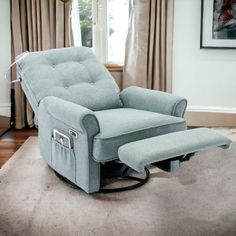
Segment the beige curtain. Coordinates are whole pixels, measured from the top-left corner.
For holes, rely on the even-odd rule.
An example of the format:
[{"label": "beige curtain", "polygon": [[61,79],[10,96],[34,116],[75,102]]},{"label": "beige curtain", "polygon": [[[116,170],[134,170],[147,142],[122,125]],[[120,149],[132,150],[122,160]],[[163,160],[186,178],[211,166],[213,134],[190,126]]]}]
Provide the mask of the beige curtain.
[{"label": "beige curtain", "polygon": [[173,18],[174,0],[130,0],[130,12],[128,33],[126,43],[126,50],[123,81],[123,88],[133,85],[158,90],[171,92],[172,68],[172,42]]},{"label": "beige curtain", "polygon": [[[11,18],[12,40],[12,59],[14,60],[15,57],[25,51],[38,51],[53,48],[57,48],[69,46],[72,46],[73,42],[71,30],[70,14],[71,6],[71,0],[11,0]],[[19,83],[14,84],[12,89],[14,97],[12,102],[14,105],[13,112],[15,119],[15,128],[20,129],[27,125],[31,127],[34,126],[34,116],[31,107],[26,99]],[[16,69],[12,68],[12,80],[16,80]]]}]

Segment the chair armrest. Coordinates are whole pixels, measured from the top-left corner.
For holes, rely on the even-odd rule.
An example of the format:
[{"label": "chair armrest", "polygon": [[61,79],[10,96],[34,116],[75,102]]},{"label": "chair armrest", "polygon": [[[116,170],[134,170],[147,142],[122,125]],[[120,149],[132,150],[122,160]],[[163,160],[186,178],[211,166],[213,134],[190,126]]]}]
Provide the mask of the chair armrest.
[{"label": "chair armrest", "polygon": [[[84,107],[68,101],[55,97],[46,97],[41,100],[38,111],[39,131],[39,142],[40,152],[42,156],[46,161],[55,171],[64,176],[88,193],[97,192],[100,188],[100,164],[93,160],[93,141],[94,137],[99,131],[99,125],[96,117],[92,111]],[[53,140],[52,133],[54,128],[69,136],[69,129],[71,128],[79,135],[72,138],[72,148],[70,149],[59,144]]]},{"label": "chair armrest", "polygon": [[54,119],[62,123],[67,126],[76,130],[79,132],[83,133],[85,132],[89,134],[89,136],[93,136],[99,132],[99,124],[96,117],[92,111],[80,105],[52,96],[48,96],[43,99],[40,103],[39,108],[39,117],[41,113],[42,114],[45,115],[45,112]]},{"label": "chair armrest", "polygon": [[124,107],[155,112],[178,117],[183,117],[187,105],[187,101],[185,98],[171,94],[154,90],[146,89],[139,87],[133,87],[133,86],[123,90],[120,94],[121,99],[123,103]]}]

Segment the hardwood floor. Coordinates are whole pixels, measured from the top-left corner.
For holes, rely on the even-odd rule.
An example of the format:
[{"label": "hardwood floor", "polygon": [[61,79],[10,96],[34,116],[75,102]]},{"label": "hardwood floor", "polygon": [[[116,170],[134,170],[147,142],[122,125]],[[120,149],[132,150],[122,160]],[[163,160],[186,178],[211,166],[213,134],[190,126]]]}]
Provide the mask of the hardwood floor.
[{"label": "hardwood floor", "polygon": [[28,137],[33,136],[37,136],[38,134],[38,132],[36,128],[31,128],[33,129],[27,128],[26,129],[20,130],[16,130],[14,129],[10,130],[4,134],[0,137],[0,168],[6,161],[10,159],[10,158],[18,149],[26,140]]}]

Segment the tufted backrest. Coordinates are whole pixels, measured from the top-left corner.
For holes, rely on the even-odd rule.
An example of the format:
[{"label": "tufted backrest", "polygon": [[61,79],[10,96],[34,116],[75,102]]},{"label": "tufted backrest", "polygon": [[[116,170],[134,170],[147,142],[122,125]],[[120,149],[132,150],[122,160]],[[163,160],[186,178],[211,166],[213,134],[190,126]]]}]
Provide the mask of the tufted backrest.
[{"label": "tufted backrest", "polygon": [[94,111],[121,107],[122,105],[119,95],[119,88],[110,74],[102,64],[100,64],[91,50],[84,47],[74,47],[70,48],[64,48],[30,53],[21,60],[17,62],[18,74],[22,81],[22,87],[35,112],[37,112],[38,105],[43,98],[49,96],[55,96],[63,99],[86,107]]}]

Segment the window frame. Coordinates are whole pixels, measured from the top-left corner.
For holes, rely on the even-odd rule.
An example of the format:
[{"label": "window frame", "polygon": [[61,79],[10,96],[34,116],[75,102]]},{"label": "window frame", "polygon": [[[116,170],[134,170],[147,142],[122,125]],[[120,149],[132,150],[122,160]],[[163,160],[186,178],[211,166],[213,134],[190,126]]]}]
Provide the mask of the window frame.
[{"label": "window frame", "polygon": [[[102,63],[104,63],[107,67],[108,68],[112,68],[112,70],[117,70],[121,71],[121,66],[123,69],[123,63],[119,63],[111,61],[108,61],[108,26],[107,5],[107,0],[92,0],[92,26],[93,47],[91,48]],[[72,21],[73,27],[73,31],[77,32],[81,30],[77,27],[79,20],[78,21],[79,14],[78,16],[72,8],[73,15],[72,13],[73,20]],[[81,35],[78,35],[74,41],[76,46],[77,45],[81,45]],[[78,8],[78,4],[77,6],[79,0],[73,0],[72,7]]]}]

